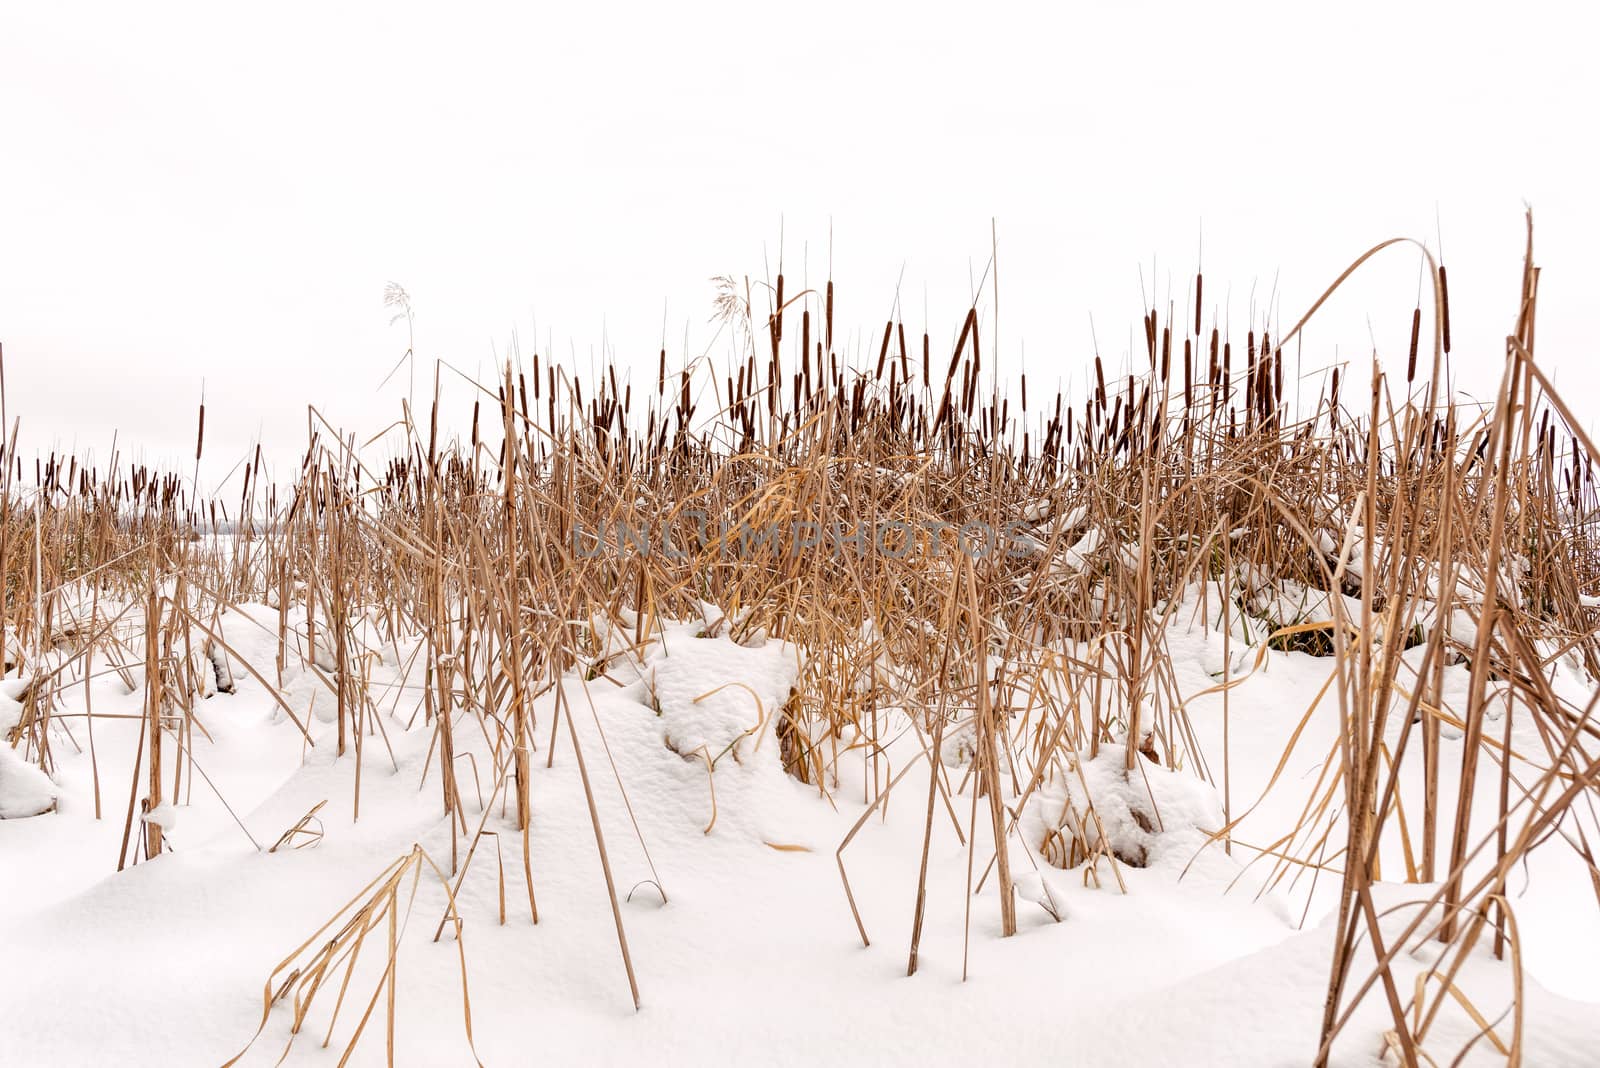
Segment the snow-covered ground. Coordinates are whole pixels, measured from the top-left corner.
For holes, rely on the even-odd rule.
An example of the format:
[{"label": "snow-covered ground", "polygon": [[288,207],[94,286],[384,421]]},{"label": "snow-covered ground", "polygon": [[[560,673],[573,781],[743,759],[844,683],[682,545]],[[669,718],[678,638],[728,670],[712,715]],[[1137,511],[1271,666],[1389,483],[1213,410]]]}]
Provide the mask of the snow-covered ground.
[{"label": "snow-covered ground", "polygon": [[[801,654],[774,641],[753,648],[674,625],[642,661],[620,657],[604,675],[569,675],[535,701],[531,854],[539,923],[531,922],[513,803],[494,791],[491,732],[461,713],[454,731],[464,818],[454,831],[443,813],[434,733],[415,712],[422,674],[415,643],[389,642],[369,677],[382,728],[363,740],[359,819],[355,815],[357,757],[334,758],[333,695],[315,671],[290,663],[282,697],[310,731],[312,747],[257,677],[235,669],[236,690],[198,702],[193,742],[197,771],[164,821],[171,851],[117,873],[144,696],[113,673],[92,680],[93,748],[87,718],[59,719],[56,782],[41,781],[0,745],[0,787],[56,793],[54,811],[0,823],[0,1065],[219,1065],[245,1049],[288,971],[338,932],[319,929],[417,845],[447,874],[481,823],[489,830],[460,885],[458,948],[442,882],[425,862],[402,881],[393,1040],[398,1064],[804,1064],[1305,1065],[1314,1057],[1329,969],[1337,876],[1307,873],[1267,885],[1271,864],[1253,852],[1293,827],[1335,742],[1338,711],[1329,697],[1300,722],[1332,668],[1325,658],[1232,648],[1238,682],[1227,703],[1229,791],[1235,815],[1259,802],[1237,829],[1232,855],[1205,840],[1222,822],[1222,796],[1192,773],[1147,766],[1138,782],[1116,775],[1110,751],[1041,786],[1028,801],[1008,853],[1018,890],[1018,934],[1003,939],[986,819],[971,854],[956,835],[974,801],[960,745],[945,745],[942,769],[956,795],[934,812],[917,974],[906,977],[930,785],[919,734],[905,722],[880,757],[880,782],[906,772],[841,854],[869,944],[862,944],[835,853],[866,811],[869,752],[841,738],[826,794],[783,773],[774,725]],[[1600,1049],[1600,916],[1583,862],[1559,844],[1535,852],[1525,885],[1511,885],[1526,969],[1521,1053],[1525,1065],[1593,1065]],[[1172,669],[1214,778],[1222,779],[1223,713],[1221,637],[1179,610],[1168,638]],[[332,972],[289,1051],[288,1063],[337,1063],[379,987],[387,928],[371,933],[326,1048],[322,1048],[342,972]],[[1147,861],[1056,867],[1042,845],[1050,830],[1082,812],[1091,798],[1107,837]],[[1506,1038],[1512,971],[1484,942],[1455,982]],[[276,610],[249,606],[225,613],[223,636],[265,678],[274,678]],[[1334,1064],[1379,1064],[1389,1012],[1375,990],[1341,1036]],[[635,1011],[569,721],[580,747],[641,996]],[[242,1063],[273,1064],[290,1041],[293,995],[274,1004]],[[1447,999],[1429,1035],[1453,1052],[1478,1028],[1457,1002]],[[386,1002],[381,992],[350,1063],[384,1063]],[[1384,883],[1377,897],[1398,934],[1425,887]],[[316,805],[320,840],[266,852]],[[1404,986],[1432,962],[1425,944],[1395,966]],[[1272,790],[1261,796],[1295,730],[1301,737]],[[84,712],[84,687],[69,688],[58,714]],[[1387,878],[1404,872],[1398,843],[1381,857]],[[1467,1063],[1505,1062],[1485,1038]],[[1446,695],[1464,693],[1465,669],[1449,669]],[[1421,783],[1407,780],[1401,799],[1414,814]],[[1590,684],[1573,673],[1555,681],[1580,696]],[[1445,767],[1459,765],[1460,739],[1445,739]],[[463,1012],[462,959],[470,1002],[470,1043]]]}]

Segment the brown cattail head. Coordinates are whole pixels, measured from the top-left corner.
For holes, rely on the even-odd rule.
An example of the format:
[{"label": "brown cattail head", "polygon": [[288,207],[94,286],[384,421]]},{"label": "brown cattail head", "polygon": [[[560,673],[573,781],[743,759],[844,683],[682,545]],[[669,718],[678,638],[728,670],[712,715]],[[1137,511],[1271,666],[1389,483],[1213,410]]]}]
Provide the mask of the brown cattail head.
[{"label": "brown cattail head", "polygon": [[1407,376],[1406,380],[1409,385],[1415,380],[1416,365],[1419,345],[1421,318],[1421,308],[1414,309],[1410,339],[1408,361]]},{"label": "brown cattail head", "polygon": [[825,308],[825,324],[824,347],[831,352],[833,347],[834,299],[834,282],[830,279],[826,285]]},{"label": "brown cattail head", "polygon": [[1443,351],[1447,356],[1451,350],[1449,302],[1446,269],[1441,264],[1438,271],[1441,309],[1442,329],[1442,343]]}]

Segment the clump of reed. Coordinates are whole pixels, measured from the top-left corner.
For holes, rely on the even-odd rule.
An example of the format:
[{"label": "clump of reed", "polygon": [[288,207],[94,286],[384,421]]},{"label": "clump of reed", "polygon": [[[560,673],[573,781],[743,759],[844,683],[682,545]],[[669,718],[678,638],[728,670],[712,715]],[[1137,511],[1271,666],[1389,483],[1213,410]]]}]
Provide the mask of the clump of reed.
[{"label": "clump of reed", "polygon": [[[321,678],[336,709],[338,752],[388,743],[364,664],[371,645],[420,634],[424,682],[411,719],[426,729],[458,887],[485,836],[495,799],[504,799],[520,841],[530,922],[536,922],[529,787],[540,741],[551,763],[562,735],[581,771],[602,861],[606,846],[563,679],[608,671],[611,629],[647,648],[661,620],[696,618],[739,641],[785,638],[806,650],[804,675],[776,718],[785,770],[832,800],[847,761],[861,765],[861,827],[919,761],[930,769],[908,972],[917,970],[931,835],[945,822],[971,853],[973,872],[997,879],[1003,934],[1016,932],[1013,859],[1116,857],[1089,840],[1019,843],[1019,813],[1035,792],[1109,749],[1130,776],[1150,761],[1215,782],[1227,813],[1215,841],[1271,862],[1274,886],[1293,869],[1337,872],[1343,886],[1319,1064],[1357,1003],[1381,988],[1401,1055],[1415,1061],[1440,1001],[1400,990],[1388,964],[1406,941],[1430,932],[1455,947],[1440,989],[1488,924],[1497,952],[1518,952],[1504,878],[1527,851],[1548,840],[1589,847],[1549,832],[1596,788],[1592,710],[1564,703],[1544,680],[1559,659],[1600,678],[1594,592],[1600,579],[1594,448],[1533,357],[1538,278],[1529,256],[1501,394],[1492,407],[1464,407],[1444,384],[1450,340],[1446,270],[1427,258],[1433,301],[1414,310],[1404,382],[1372,367],[1333,367],[1310,402],[1298,397],[1291,346],[1306,320],[1277,337],[1253,326],[1241,340],[1207,315],[1197,274],[1185,308],[1150,308],[1128,368],[1094,355],[1092,387],[1082,399],[1002,386],[990,319],[977,303],[962,312],[949,349],[890,317],[861,361],[839,351],[834,292],[722,284],[717,308],[734,326],[731,362],[671,369],[663,348],[653,389],[606,367],[584,382],[537,353],[474,390],[469,436],[441,435],[442,364],[425,414],[405,404],[383,463],[313,413],[307,452],[292,485],[266,485],[258,450],[234,508],[188,496],[182,480],[137,468],[99,473],[69,457],[40,462],[28,487],[11,428],[0,508],[0,565],[18,670],[32,673],[43,648],[65,649],[35,681],[35,713],[7,739],[48,767],[50,709],[100,661],[149,680],[145,809],[163,798],[161,740],[191,729],[197,681],[180,646],[215,637],[216,613],[247,600],[278,607],[278,677],[296,659]],[[1226,721],[1235,678],[1223,673],[1223,750],[1202,752],[1166,647],[1186,594],[1196,590],[1228,649],[1238,622],[1256,645],[1324,655],[1334,696],[1345,728],[1301,822],[1264,847],[1236,842]],[[1441,885],[1403,937],[1385,940],[1372,897],[1380,841],[1403,837],[1408,881]],[[1536,782],[1516,784],[1486,715],[1491,678],[1513,717],[1546,739]],[[474,827],[463,803],[455,733],[465,728],[488,741],[490,799]],[[142,610],[97,628],[71,617],[64,591],[89,589]],[[1324,596],[1326,618],[1274,619],[1255,604],[1289,585]],[[1499,823],[1471,825],[1481,756],[1498,765]],[[932,532],[1007,531],[1006,542],[980,554],[941,550]],[[1420,760],[1426,785],[1420,821],[1398,812],[1398,772]],[[1443,706],[1443,670],[1470,662],[1470,700],[1454,714]],[[632,999],[640,997],[609,862],[604,875]],[[1443,778],[1441,726],[1465,730],[1459,780]],[[681,539],[646,553],[614,532],[673,530]],[[890,765],[887,745],[904,728],[920,742],[912,764]],[[1370,938],[1380,964],[1369,977],[1352,975],[1358,941]],[[862,941],[869,937],[843,862],[853,832],[839,847],[839,868]],[[229,547],[188,538],[189,530],[237,529]],[[818,532],[807,552],[761,531]],[[956,737],[965,738],[959,780],[941,757]],[[866,552],[852,533],[894,529]],[[1445,791],[1457,794],[1452,824],[1440,816]],[[349,803],[360,812],[359,760]],[[1421,645],[1420,670],[1399,654]]]}]

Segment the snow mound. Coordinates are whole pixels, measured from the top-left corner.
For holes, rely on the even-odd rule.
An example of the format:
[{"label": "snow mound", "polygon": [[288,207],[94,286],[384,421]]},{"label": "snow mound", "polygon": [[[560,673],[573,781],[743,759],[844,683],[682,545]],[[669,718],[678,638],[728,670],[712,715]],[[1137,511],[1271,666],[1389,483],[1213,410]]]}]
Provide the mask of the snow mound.
[{"label": "snow mound", "polygon": [[660,716],[666,746],[685,756],[704,751],[713,763],[728,752],[737,760],[761,745],[762,738],[773,730],[775,719],[799,676],[799,659],[793,646],[770,642],[755,648],[743,646],[725,637],[701,638],[682,631],[672,636],[644,663],[643,672],[649,702]]},{"label": "snow mound", "polygon": [[[1262,585],[1254,591],[1249,600],[1250,613],[1276,629],[1302,625],[1325,624],[1335,622],[1334,595],[1322,590],[1311,588],[1289,578]],[[1338,594],[1343,602],[1342,611],[1345,619],[1360,620],[1362,608],[1360,600],[1345,594]]]},{"label": "snow mound", "polygon": [[21,722],[24,712],[24,707],[20,699],[30,683],[31,679],[7,679],[0,682],[0,736],[6,735]]},{"label": "snow mound", "polygon": [[1023,833],[1042,858],[1054,867],[1069,869],[1108,852],[1119,862],[1134,867],[1149,867],[1165,856],[1185,859],[1224,821],[1220,803],[1213,788],[1188,773],[1172,771],[1140,758],[1133,770],[1125,769],[1121,747],[1107,747],[1093,760],[1081,755],[1057,782],[1040,788],[1028,805],[1023,818]]},{"label": "snow mound", "polygon": [[58,792],[54,783],[38,768],[28,763],[9,746],[0,742],[0,819],[16,819],[38,815],[49,811],[55,807]]},{"label": "snow mound", "polygon": [[171,832],[176,828],[178,821],[178,809],[170,802],[163,802],[147,813],[144,818],[146,822],[160,827],[166,832]]}]

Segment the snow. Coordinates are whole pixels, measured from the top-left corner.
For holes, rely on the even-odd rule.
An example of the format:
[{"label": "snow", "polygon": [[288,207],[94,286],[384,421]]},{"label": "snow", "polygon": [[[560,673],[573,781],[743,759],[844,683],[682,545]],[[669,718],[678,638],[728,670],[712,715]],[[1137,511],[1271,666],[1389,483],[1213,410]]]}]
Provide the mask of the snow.
[{"label": "snow", "polygon": [[172,832],[178,826],[178,808],[169,802],[164,802],[145,814],[144,818],[146,822],[160,827],[166,832]]},{"label": "snow", "polygon": [[704,749],[713,763],[726,753],[738,760],[745,753],[760,749],[771,733],[775,714],[785,702],[799,672],[799,663],[795,649],[776,642],[757,648],[745,648],[725,638],[698,638],[681,629],[648,658],[642,669],[647,700],[658,711],[666,747],[686,756]]},{"label": "snow", "polygon": [[1063,776],[1057,786],[1039,790],[1030,802],[1023,824],[1024,837],[1054,866],[1066,868],[1073,838],[1081,844],[1080,854],[1109,851],[1118,861],[1142,868],[1171,857],[1186,862],[1205,844],[1210,832],[1224,825],[1223,812],[1215,791],[1192,775],[1172,771],[1140,760],[1132,771],[1124,766],[1122,749],[1106,748],[1094,759],[1080,753],[1072,772]]},{"label": "snow", "polygon": [[[95,819],[95,776],[82,720],[53,742],[58,785],[0,744],[0,794],[9,817],[19,782],[54,812],[0,822],[1,1065],[92,1063],[222,1063],[242,1050],[260,1023],[267,977],[382,872],[418,846],[448,875],[481,821],[489,831],[455,895],[473,1022],[469,1046],[461,1009],[461,964],[452,928],[432,941],[448,897],[428,864],[402,890],[396,1026],[397,1064],[609,1064],[1012,1063],[1278,1066],[1311,1062],[1328,978],[1336,875],[1274,875],[1266,848],[1297,819],[1337,739],[1337,702],[1307,707],[1332,670],[1330,660],[1247,645],[1266,636],[1235,613],[1228,713],[1231,781],[1222,781],[1221,603],[1194,586],[1171,613],[1170,667],[1215,781],[1138,758],[1130,771],[1120,742],[1058,762],[1024,804],[1010,848],[1020,930],[1002,939],[991,830],[980,815],[970,852],[941,806],[932,824],[917,975],[905,976],[930,785],[918,735],[902,710],[887,708],[881,783],[903,774],[882,807],[867,809],[873,754],[860,736],[816,739],[828,762],[825,789],[800,783],[783,771],[775,725],[807,662],[793,645],[737,633],[715,608],[647,632],[592,623],[590,658],[533,703],[531,864],[540,920],[533,925],[505,791],[495,796],[489,733],[460,711],[454,735],[467,834],[443,816],[431,731],[411,716],[423,665],[414,638],[387,643],[363,626],[352,630],[390,747],[373,732],[362,754],[360,819],[354,813],[356,755],[335,756],[332,707],[322,649],[290,649],[281,697],[310,733],[311,746],[277,701],[277,610],[247,605],[217,620],[235,689],[197,702],[194,760],[205,776],[152,812],[172,851],[116,871],[139,723],[143,697],[112,674],[92,680],[101,818]],[[1587,1065],[1600,1039],[1600,978],[1591,966],[1600,942],[1585,866],[1560,844],[1534,853],[1526,880],[1511,887],[1524,946],[1524,1064]],[[336,1063],[382,972],[383,949],[366,948],[328,1050],[319,1049],[332,1002],[319,998],[291,1044],[289,1006],[276,1004],[243,1063]],[[1334,1050],[1335,1066],[1379,1065],[1389,1016],[1380,993],[1364,1000]],[[1455,982],[1491,1021],[1507,1003],[1511,969],[1479,946]],[[972,796],[970,735],[947,731],[939,764],[964,827]],[[642,998],[633,1010],[585,783],[592,796]],[[1380,884],[1386,934],[1397,937],[1431,886]],[[1453,1055],[1473,1029],[1465,1010],[1448,997],[1431,1033]],[[305,848],[265,851],[317,805],[322,838]],[[350,1063],[384,1064],[382,1003]],[[1426,972],[1429,948],[1414,937],[1399,967],[1406,984]],[[1590,681],[1563,667],[1550,683],[1566,696],[1587,695]],[[1460,706],[1467,669],[1447,668],[1444,702]],[[839,876],[842,862],[869,941],[863,945]],[[1485,1039],[1465,1063],[1503,1063]],[[1399,846],[1384,844],[1384,871],[1403,873]],[[1278,756],[1299,731],[1292,755],[1269,790]],[[62,690],[63,704],[81,710],[82,686]],[[1407,778],[1401,791],[1410,812],[1421,782]],[[1460,762],[1460,742],[1446,740],[1442,760]],[[1225,791],[1236,822],[1224,846]],[[1514,735],[1513,746],[1534,753],[1538,740]]]},{"label": "snow", "polygon": [[48,811],[54,806],[58,793],[56,786],[42,770],[24,761],[20,755],[8,746],[0,742],[0,819],[10,820],[36,816]]},{"label": "snow", "polygon": [[21,700],[31,682],[31,678],[8,678],[0,680],[0,736],[8,735],[22,720],[24,713],[24,707]]}]

